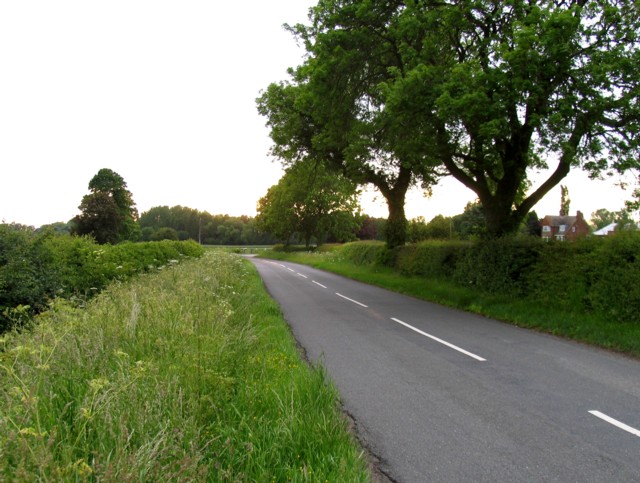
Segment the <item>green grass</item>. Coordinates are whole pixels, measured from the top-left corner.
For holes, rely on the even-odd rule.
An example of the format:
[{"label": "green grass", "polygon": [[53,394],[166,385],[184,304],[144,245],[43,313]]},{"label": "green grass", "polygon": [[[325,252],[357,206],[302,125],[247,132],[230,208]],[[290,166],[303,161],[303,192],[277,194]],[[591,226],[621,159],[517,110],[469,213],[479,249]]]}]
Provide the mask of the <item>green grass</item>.
[{"label": "green grass", "polygon": [[620,322],[608,319],[600,315],[578,311],[570,312],[529,299],[523,299],[485,294],[475,289],[460,286],[447,281],[430,279],[416,276],[405,276],[390,268],[374,264],[361,265],[352,263],[340,254],[340,250],[336,249],[327,253],[283,252],[270,252],[265,256],[309,265],[367,283],[426,300],[493,318],[522,327],[530,328],[623,353],[640,358],[640,324]]},{"label": "green grass", "polygon": [[60,301],[41,317],[30,332],[5,334],[0,341],[0,481],[370,481],[368,466],[339,411],[337,394],[320,367],[309,367],[302,359],[276,304],[267,295],[253,266],[236,256],[209,250],[202,259],[189,261],[111,287],[79,310]]}]

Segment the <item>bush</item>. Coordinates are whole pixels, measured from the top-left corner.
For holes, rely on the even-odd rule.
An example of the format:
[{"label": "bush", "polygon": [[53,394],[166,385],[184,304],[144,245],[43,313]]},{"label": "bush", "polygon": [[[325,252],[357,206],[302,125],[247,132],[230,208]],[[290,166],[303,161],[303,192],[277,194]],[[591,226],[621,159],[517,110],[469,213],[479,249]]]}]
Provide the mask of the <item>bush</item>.
[{"label": "bush", "polygon": [[469,245],[463,252],[456,265],[453,275],[453,280],[462,285],[467,286],[472,285],[488,293],[522,295],[528,294],[527,275],[537,263],[540,252],[544,247],[544,243],[541,239],[533,238],[499,238],[501,239],[485,240]]},{"label": "bush", "polygon": [[613,236],[605,238],[590,255],[588,269],[586,275],[588,286],[586,297],[593,309],[621,321],[640,322],[640,234],[633,232],[622,232]]},{"label": "bush", "polygon": [[625,322],[640,322],[640,232],[624,232],[604,239],[593,238],[574,242],[545,242],[537,238],[508,238],[480,241],[475,243],[434,241],[388,249],[382,243],[366,242],[351,243],[342,246],[339,252],[342,257],[352,263],[360,265],[382,265],[391,267],[406,275],[448,280],[465,287],[473,287],[486,293],[526,298],[569,312],[594,312]]},{"label": "bush", "polygon": [[601,240],[591,239],[586,239],[571,243],[559,242],[548,242],[540,252],[538,260],[526,277],[527,281],[528,296],[543,303],[570,310],[581,309],[592,309],[587,296],[591,267],[590,259],[595,248]]},{"label": "bush", "polygon": [[409,245],[399,250],[396,262],[396,268],[402,273],[408,275],[420,275],[426,277],[451,279],[455,270],[458,262],[464,250],[468,248],[469,244],[465,242],[426,241],[415,245]]},{"label": "bush", "polygon": [[33,315],[46,307],[50,300],[56,297],[71,298],[80,296],[85,298],[98,292],[114,280],[125,280],[139,273],[171,263],[177,263],[183,256],[198,257],[205,251],[194,241],[183,242],[169,241],[138,243],[127,242],[117,245],[98,245],[91,238],[66,235],[57,235],[52,231],[38,232],[10,225],[0,225],[0,333],[21,325]]},{"label": "bush", "polygon": [[384,264],[386,260],[388,250],[383,242],[372,241],[366,242],[354,242],[343,245],[340,251],[341,255],[351,262],[358,265],[369,265],[377,263]]}]

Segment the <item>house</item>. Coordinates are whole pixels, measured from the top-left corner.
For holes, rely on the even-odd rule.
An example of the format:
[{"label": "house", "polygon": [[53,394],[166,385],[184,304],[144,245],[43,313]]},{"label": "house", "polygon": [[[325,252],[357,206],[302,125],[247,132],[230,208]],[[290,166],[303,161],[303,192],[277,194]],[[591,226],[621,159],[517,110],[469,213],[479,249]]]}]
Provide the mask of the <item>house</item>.
[{"label": "house", "polygon": [[549,240],[553,239],[558,241],[571,240],[575,240],[579,238],[587,236],[590,232],[590,228],[588,224],[584,219],[582,212],[578,211],[576,216],[559,216],[547,215],[541,220],[542,230],[541,235],[544,240]]}]

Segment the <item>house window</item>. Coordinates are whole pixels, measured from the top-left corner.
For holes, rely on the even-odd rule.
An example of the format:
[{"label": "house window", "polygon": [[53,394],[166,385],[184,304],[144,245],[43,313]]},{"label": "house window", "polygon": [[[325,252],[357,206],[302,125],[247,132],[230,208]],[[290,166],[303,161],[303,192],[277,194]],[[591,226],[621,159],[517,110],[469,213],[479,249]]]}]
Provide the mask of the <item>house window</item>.
[{"label": "house window", "polygon": [[574,234],[576,232],[576,228],[574,225],[571,230]]},{"label": "house window", "polygon": [[563,235],[556,235],[556,240],[560,241],[564,241],[565,240],[565,236]]},{"label": "house window", "polygon": [[564,233],[566,230],[566,225],[560,225],[559,227],[559,231],[560,233]]},{"label": "house window", "polygon": [[551,227],[547,225],[546,225],[542,227],[542,231],[546,233],[551,231]]}]

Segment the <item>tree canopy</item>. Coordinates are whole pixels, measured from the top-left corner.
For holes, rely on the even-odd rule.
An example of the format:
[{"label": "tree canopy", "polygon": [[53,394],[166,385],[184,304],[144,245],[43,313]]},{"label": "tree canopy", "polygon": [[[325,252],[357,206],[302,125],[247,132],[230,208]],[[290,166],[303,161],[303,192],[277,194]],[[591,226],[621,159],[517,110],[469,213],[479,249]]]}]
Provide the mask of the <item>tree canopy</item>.
[{"label": "tree canopy", "polygon": [[[640,165],[640,39],[640,3],[628,1],[551,0],[543,2],[467,0],[447,2],[394,0],[320,0],[310,13],[310,25],[297,25],[292,29],[305,44],[308,54],[305,63],[293,71],[290,82],[271,85],[259,100],[259,110],[266,115],[276,146],[273,152],[291,163],[308,155],[321,157],[341,167],[346,174],[359,182],[375,184],[396,212],[402,189],[417,180],[432,183],[443,170],[473,191],[482,205],[487,235],[496,236],[515,232],[533,207],[573,169],[584,168],[592,177],[638,169]],[[538,186],[530,186],[531,173],[549,167],[551,175]]]},{"label": "tree canopy", "polygon": [[287,244],[291,241],[293,234],[300,236],[308,247],[314,237],[319,245],[329,236],[340,241],[345,241],[354,238],[354,233],[361,227],[357,217],[359,210],[356,185],[340,174],[330,171],[323,165],[308,160],[296,164],[288,168],[278,184],[271,187],[265,196],[259,200],[257,210],[257,223],[260,228],[271,233]]},{"label": "tree canopy", "polygon": [[[291,79],[286,82],[271,84],[258,100],[258,111],[267,117],[275,145],[272,152],[288,165],[309,159],[327,164],[358,184],[370,184],[376,187],[385,199],[389,209],[389,216],[386,226],[386,239],[389,246],[402,245],[406,240],[407,221],[404,210],[406,193],[411,186],[421,184],[427,191],[437,178],[438,173],[421,152],[413,148],[413,139],[406,134],[401,122],[386,115],[384,108],[384,94],[378,87],[394,78],[394,70],[400,67],[396,57],[392,55],[393,46],[383,37],[368,32],[361,19],[348,8],[333,8],[335,2],[319,2],[311,17],[313,25],[309,27],[298,25],[290,29],[304,41],[309,55],[303,65],[291,71]],[[385,13],[374,9],[366,14],[366,20],[382,27],[387,20]]]},{"label": "tree canopy", "polygon": [[89,181],[90,194],[84,196],[79,207],[81,213],[73,219],[74,232],[81,235],[92,235],[98,243],[116,243],[126,240],[137,240],[141,234],[136,222],[138,218],[138,213],[130,191],[128,191],[126,182],[119,174],[109,169],[103,168]]}]

